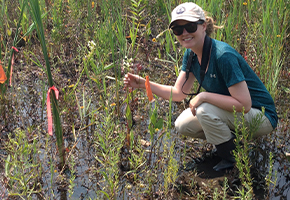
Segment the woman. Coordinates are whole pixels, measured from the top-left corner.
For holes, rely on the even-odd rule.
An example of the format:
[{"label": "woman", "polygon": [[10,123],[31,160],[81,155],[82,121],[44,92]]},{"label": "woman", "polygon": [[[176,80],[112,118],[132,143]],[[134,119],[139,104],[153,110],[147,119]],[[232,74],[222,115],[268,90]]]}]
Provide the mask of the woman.
[{"label": "woman", "polygon": [[[150,82],[151,89],[153,93],[165,99],[169,99],[172,91],[172,101],[182,101],[190,90],[196,78],[205,90],[197,95],[189,101],[189,108],[182,112],[175,122],[176,130],[182,134],[196,138],[200,138],[205,139],[216,146],[218,155],[223,159],[213,168],[217,171],[235,166],[235,159],[231,152],[235,147],[233,140],[234,136],[230,131],[235,129],[234,124],[234,110],[237,112],[239,117],[244,110],[244,118],[247,125],[258,116],[262,116],[262,121],[258,129],[252,137],[257,137],[271,132],[277,125],[277,115],[273,99],[261,81],[240,54],[227,44],[223,42],[212,39],[208,37],[212,32],[214,26],[212,18],[206,17],[202,8],[191,2],[181,4],[174,9],[171,14],[172,18],[169,28],[173,31],[181,45],[187,49],[184,55],[182,68],[174,86],[162,85],[154,82]],[[145,78],[129,73],[125,75],[124,82],[125,86],[135,88],[145,88]],[[204,82],[202,80],[201,65],[205,66]],[[206,37],[210,41],[211,45],[205,44]],[[209,59],[204,59],[206,54],[206,48],[209,55]],[[189,73],[187,78],[186,72],[187,64],[189,67]],[[265,112],[261,112],[264,106]]]}]

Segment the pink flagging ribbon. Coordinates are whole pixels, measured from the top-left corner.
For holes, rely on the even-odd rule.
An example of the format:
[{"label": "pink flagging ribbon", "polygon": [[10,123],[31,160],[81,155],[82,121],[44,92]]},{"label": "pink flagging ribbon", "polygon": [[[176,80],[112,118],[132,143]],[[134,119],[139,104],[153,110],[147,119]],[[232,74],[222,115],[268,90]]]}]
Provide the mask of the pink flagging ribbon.
[{"label": "pink flagging ribbon", "polygon": [[[12,76],[14,61],[14,51],[13,52],[11,61],[11,65],[10,78],[10,87],[11,85]],[[12,49],[15,50],[17,52],[19,52],[17,48],[13,46],[12,45]]]},{"label": "pink flagging ribbon", "polygon": [[59,93],[59,92],[55,86],[53,86],[49,88],[47,94],[47,110],[48,126],[48,133],[51,137],[53,135],[52,130],[52,116],[51,112],[50,97],[50,92],[52,89],[55,93],[56,97],[56,99],[58,99]]}]

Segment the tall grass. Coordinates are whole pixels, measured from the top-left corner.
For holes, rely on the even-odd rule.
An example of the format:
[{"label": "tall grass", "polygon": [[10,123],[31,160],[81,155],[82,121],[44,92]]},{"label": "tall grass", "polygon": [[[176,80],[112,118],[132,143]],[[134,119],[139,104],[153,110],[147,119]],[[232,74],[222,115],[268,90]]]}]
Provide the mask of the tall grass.
[{"label": "tall grass", "polygon": [[[47,50],[45,39],[45,35],[41,16],[41,12],[38,0],[29,0],[29,4],[33,17],[36,27],[37,32],[39,37],[46,65],[46,71],[48,78],[48,83],[50,88],[54,86],[54,83],[52,77],[50,63],[48,55]],[[53,122],[54,120],[55,133],[57,140],[57,144],[59,153],[60,163],[61,167],[63,167],[65,163],[65,153],[64,149],[63,136],[61,122],[59,114],[59,109],[55,93],[53,90],[49,95],[53,96],[52,97]]]},{"label": "tall grass", "polygon": [[[278,76],[280,72],[283,61],[283,41],[285,40],[287,32],[287,17],[290,11],[286,9],[286,2],[278,0],[269,0],[265,1],[239,1],[239,20],[238,24],[242,24],[242,29],[239,29],[238,32],[244,32],[242,36],[244,39],[240,41],[240,48],[235,44],[232,45],[238,50],[242,50],[245,52],[240,52],[255,71],[264,83],[269,91],[272,97],[275,98],[277,91]],[[240,11],[244,11],[241,15]],[[237,11],[234,10],[233,14]]]}]

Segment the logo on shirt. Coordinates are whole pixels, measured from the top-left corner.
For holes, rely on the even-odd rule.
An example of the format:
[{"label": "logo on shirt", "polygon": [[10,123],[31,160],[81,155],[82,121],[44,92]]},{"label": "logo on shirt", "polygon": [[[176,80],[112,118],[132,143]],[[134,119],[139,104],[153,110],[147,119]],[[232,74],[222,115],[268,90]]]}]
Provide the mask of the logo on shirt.
[{"label": "logo on shirt", "polygon": [[210,78],[216,78],[216,75],[214,74],[210,74]]}]

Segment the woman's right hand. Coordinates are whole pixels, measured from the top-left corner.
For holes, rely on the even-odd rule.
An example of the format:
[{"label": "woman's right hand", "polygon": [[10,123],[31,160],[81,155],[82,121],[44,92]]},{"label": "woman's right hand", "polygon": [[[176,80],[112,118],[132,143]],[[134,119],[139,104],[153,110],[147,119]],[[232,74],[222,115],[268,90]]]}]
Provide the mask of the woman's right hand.
[{"label": "woman's right hand", "polygon": [[145,79],[137,75],[129,73],[127,73],[124,78],[123,80],[125,87],[140,88],[145,88]]}]

